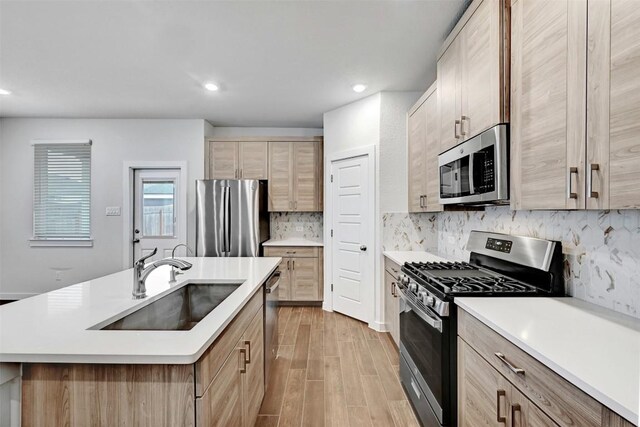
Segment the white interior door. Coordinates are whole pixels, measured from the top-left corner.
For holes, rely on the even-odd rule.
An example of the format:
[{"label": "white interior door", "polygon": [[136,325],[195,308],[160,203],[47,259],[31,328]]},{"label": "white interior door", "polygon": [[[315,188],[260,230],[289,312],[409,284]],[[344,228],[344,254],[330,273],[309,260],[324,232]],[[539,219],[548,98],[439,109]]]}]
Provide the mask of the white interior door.
[{"label": "white interior door", "polygon": [[373,211],[370,204],[372,195],[369,180],[369,155],[362,155],[356,157],[332,161],[331,166],[333,181],[331,190],[333,207],[332,224],[333,235],[332,248],[333,309],[354,318],[367,322],[371,321],[373,294],[374,296],[373,239]]},{"label": "white interior door", "polygon": [[133,261],[151,252],[154,248],[158,247],[158,253],[151,259],[159,259],[171,256],[171,252],[175,245],[186,242],[186,232],[178,216],[183,211],[180,207],[182,203],[186,203],[186,194],[181,194],[180,187],[180,169],[136,169],[134,173],[133,210]]}]

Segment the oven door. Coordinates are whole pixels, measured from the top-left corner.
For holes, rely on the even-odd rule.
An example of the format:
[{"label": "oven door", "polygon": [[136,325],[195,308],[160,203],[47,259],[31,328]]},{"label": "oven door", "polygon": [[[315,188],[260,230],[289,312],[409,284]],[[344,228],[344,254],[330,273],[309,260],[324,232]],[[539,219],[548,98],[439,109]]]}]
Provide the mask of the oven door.
[{"label": "oven door", "polygon": [[507,134],[506,125],[499,125],[443,153],[439,157],[440,191],[440,203],[446,204],[457,203],[506,203],[508,199],[508,165]]},{"label": "oven door", "polygon": [[[400,314],[400,350],[410,376],[405,375],[401,378],[411,400],[424,425],[429,426],[448,426],[451,421],[451,362],[450,344],[451,330],[450,317],[440,317],[434,312],[423,306],[419,307],[410,296],[404,295],[401,289],[400,293],[404,301],[404,307]],[[416,391],[415,396],[410,395],[412,390]],[[430,407],[425,409],[425,403]],[[415,382],[419,386],[417,390]],[[426,420],[424,414],[428,414]]]}]

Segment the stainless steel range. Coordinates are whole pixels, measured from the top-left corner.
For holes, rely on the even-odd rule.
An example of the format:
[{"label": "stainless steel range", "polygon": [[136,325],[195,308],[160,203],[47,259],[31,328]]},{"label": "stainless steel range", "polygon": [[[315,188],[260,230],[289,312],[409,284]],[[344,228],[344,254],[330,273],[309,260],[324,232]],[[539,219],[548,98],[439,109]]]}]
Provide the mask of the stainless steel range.
[{"label": "stainless steel range", "polygon": [[406,263],[402,268],[404,274],[400,276],[398,288],[404,303],[400,315],[400,372],[401,380],[414,409],[423,426],[431,427],[456,426],[456,340],[457,316],[453,302],[456,297],[465,296],[482,297],[559,296],[564,295],[563,260],[560,242],[486,232],[472,231],[467,246],[470,256],[469,262]]}]

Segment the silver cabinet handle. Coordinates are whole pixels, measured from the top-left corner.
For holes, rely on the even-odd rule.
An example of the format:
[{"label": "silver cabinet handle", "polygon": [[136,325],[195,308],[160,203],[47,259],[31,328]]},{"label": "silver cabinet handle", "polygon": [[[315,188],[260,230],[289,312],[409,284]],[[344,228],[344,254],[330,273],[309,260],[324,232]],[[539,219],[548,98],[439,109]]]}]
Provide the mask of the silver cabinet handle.
[{"label": "silver cabinet handle", "polygon": [[239,173],[239,177],[242,178],[243,176],[243,169],[240,169]]},{"label": "silver cabinet handle", "polygon": [[455,139],[459,139],[460,137],[460,135],[458,133],[458,125],[462,125],[461,124],[460,120],[455,120],[454,125],[454,135]]},{"label": "silver cabinet handle", "polygon": [[292,260],[292,270],[295,270],[295,260]]},{"label": "silver cabinet handle", "polygon": [[511,364],[502,353],[498,352],[494,353],[496,357],[502,361],[512,372],[518,375],[523,375],[525,374],[525,370],[521,368],[519,368]]},{"label": "silver cabinet handle", "polygon": [[294,209],[297,210],[297,201],[294,201]]},{"label": "silver cabinet handle", "polygon": [[572,192],[572,181],[571,179],[573,174],[578,175],[578,168],[576,167],[571,167],[568,169],[567,178],[567,198],[570,199],[577,199],[579,194]]},{"label": "silver cabinet handle", "polygon": [[464,121],[467,120],[468,122],[469,118],[470,117],[463,115],[461,116],[460,127],[460,132],[463,137],[464,135],[465,137],[466,133],[464,130]]},{"label": "silver cabinet handle", "polygon": [[599,164],[590,164],[589,177],[587,184],[587,196],[590,198],[597,198],[599,197],[599,193],[591,190],[593,190],[593,172],[596,171],[600,171]]}]

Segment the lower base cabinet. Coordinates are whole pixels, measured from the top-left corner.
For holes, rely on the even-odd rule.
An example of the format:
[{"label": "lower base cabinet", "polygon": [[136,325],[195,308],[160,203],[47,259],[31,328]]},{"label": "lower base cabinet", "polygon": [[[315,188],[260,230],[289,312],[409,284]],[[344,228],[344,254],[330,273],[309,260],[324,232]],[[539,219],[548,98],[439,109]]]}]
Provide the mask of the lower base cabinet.
[{"label": "lower base cabinet", "polygon": [[255,423],[264,394],[264,361],[263,338],[263,315],[261,309],[254,317],[244,335],[237,343],[234,349],[222,366],[202,397],[196,399],[196,426],[243,427],[253,427]]},{"label": "lower base cabinet", "polygon": [[460,427],[492,426],[501,427],[632,427],[633,425],[576,387],[465,311],[458,308],[458,423]]},{"label": "lower base cabinet", "polygon": [[385,312],[385,321],[388,330],[397,346],[399,346],[400,332],[400,325],[399,316],[402,303],[397,286],[397,279],[400,272],[400,266],[388,258],[385,258],[384,302]]},{"label": "lower base cabinet", "polygon": [[323,249],[318,247],[276,247],[270,246],[265,248],[265,257],[281,257],[282,260],[278,269],[281,273],[278,294],[280,302],[318,302],[323,300]]}]

